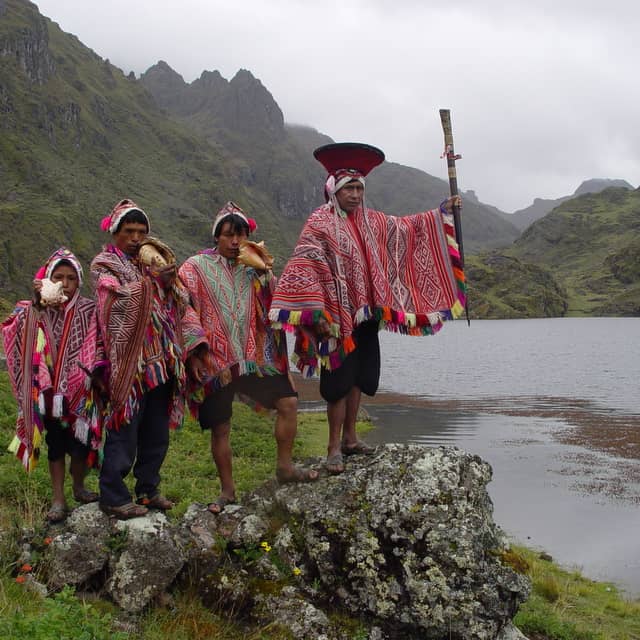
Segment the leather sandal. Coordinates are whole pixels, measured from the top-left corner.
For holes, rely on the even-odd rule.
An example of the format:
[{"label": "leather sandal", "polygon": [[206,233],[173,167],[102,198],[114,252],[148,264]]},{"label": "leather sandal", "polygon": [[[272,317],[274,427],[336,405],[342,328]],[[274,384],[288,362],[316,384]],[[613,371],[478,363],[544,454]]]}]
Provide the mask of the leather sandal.
[{"label": "leather sandal", "polygon": [[89,490],[83,487],[83,488],[77,490],[73,490],[73,496],[76,501],[82,504],[89,504],[95,502],[99,500],[99,494],[95,492]]},{"label": "leather sandal", "polygon": [[342,453],[337,453],[326,457],[325,467],[327,471],[330,475],[338,475],[344,472],[345,468],[344,461]]},{"label": "leather sandal", "polygon": [[161,494],[157,494],[150,498],[146,496],[141,497],[137,500],[137,504],[148,508],[149,509],[158,509],[164,511],[171,509],[175,506],[173,502]]},{"label": "leather sandal", "polygon": [[347,444],[343,443],[341,447],[342,454],[346,456],[355,455],[359,454],[362,455],[371,455],[376,452],[376,447],[371,446],[361,440],[357,440],[355,444]]},{"label": "leather sandal", "polygon": [[297,483],[305,483],[317,481],[319,477],[318,472],[312,469],[299,466],[294,466],[290,469],[277,469],[276,474],[276,478],[280,484]]},{"label": "leather sandal", "polygon": [[113,506],[101,504],[99,506],[102,511],[106,514],[114,517],[120,520],[126,520],[144,516],[148,513],[148,509],[143,506],[131,502],[118,506]]},{"label": "leather sandal", "polygon": [[65,505],[58,503],[54,503],[49,510],[46,515],[47,521],[51,524],[62,522],[67,516],[67,509]]},{"label": "leather sandal", "polygon": [[216,500],[208,504],[207,509],[210,512],[216,515],[222,513],[227,505],[233,504],[237,503],[235,497],[231,498],[223,495],[220,495]]}]

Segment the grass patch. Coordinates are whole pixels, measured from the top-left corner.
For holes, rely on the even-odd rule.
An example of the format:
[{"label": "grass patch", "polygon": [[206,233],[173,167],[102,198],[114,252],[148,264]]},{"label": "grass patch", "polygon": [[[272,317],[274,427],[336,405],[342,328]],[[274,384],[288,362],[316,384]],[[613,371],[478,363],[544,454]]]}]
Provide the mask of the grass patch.
[{"label": "grass patch", "polygon": [[516,552],[529,564],[526,572],[532,581],[532,594],[516,616],[514,622],[525,635],[536,638],[554,640],[635,640],[640,638],[640,601],[625,601],[613,585],[588,580],[576,572],[564,570],[551,562],[540,559],[538,552],[516,546]]}]

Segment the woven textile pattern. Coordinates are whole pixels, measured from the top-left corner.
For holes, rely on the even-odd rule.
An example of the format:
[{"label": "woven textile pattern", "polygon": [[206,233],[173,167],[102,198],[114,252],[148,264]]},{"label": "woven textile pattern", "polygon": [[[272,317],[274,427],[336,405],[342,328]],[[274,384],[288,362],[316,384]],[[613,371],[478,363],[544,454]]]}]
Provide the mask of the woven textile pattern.
[{"label": "woven textile pattern", "polygon": [[[76,293],[72,300],[63,307],[38,309],[29,301],[20,301],[11,316],[1,325],[9,375],[18,405],[18,416],[16,434],[19,443],[15,452],[28,470],[32,469],[37,461],[40,438],[43,428],[43,417],[40,396],[46,392],[64,395],[66,407],[75,407],[85,390],[86,374],[82,367],[92,371],[95,364],[104,358],[98,334],[95,302]],[[75,416],[69,413],[60,419],[72,428],[75,422]]]},{"label": "woven textile pattern", "polygon": [[214,250],[208,250],[188,259],[180,268],[180,277],[190,294],[191,310],[187,312],[183,325],[185,345],[188,352],[203,341],[209,345],[208,366],[209,387],[215,388],[226,385],[233,377],[249,373],[270,374],[284,371],[286,367],[271,328],[267,326],[267,310],[270,299],[273,277],[270,271],[261,276],[252,268],[239,264],[231,264]]},{"label": "woven textile pattern", "polygon": [[129,421],[136,412],[143,394],[170,379],[175,378],[174,392],[169,410],[171,428],[181,426],[183,411],[183,402],[179,390],[185,379],[180,322],[186,300],[186,293],[177,285],[166,293],[150,275],[141,272],[137,265],[109,244],[93,261],[91,267],[92,283],[95,289],[99,320],[110,366],[109,376],[111,412],[107,426],[116,428]]},{"label": "woven textile pattern", "polygon": [[[329,205],[324,205],[312,213],[304,227],[293,255],[279,280],[273,299],[269,318],[277,325],[303,328],[317,324],[319,312],[330,322],[335,341],[325,346],[328,353],[341,352],[340,358],[332,363],[322,363],[334,368],[353,347],[349,339],[356,325],[372,317],[379,319],[382,328],[420,335],[436,332],[443,321],[457,314],[464,296],[460,281],[461,272],[454,272],[451,253],[456,251],[451,226],[438,209],[403,217],[388,216],[378,211],[359,209],[345,217],[337,216]],[[304,361],[309,355],[308,339],[297,345],[296,353]],[[316,345],[315,351],[323,351],[323,345]],[[317,365],[315,353],[312,360]]]}]

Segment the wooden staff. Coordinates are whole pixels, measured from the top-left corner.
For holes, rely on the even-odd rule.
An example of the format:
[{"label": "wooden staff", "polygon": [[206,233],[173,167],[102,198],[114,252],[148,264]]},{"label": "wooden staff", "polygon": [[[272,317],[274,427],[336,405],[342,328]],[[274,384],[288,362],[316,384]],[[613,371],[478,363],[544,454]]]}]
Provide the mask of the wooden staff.
[{"label": "wooden staff", "polygon": [[[461,155],[455,154],[451,121],[450,110],[446,109],[440,109],[439,112],[444,135],[445,150],[444,154],[447,160],[449,183],[451,196],[459,196],[458,192],[457,177],[455,161],[461,158]],[[461,266],[464,270],[464,256],[462,230],[459,204],[454,204],[452,208],[453,212],[455,232],[459,250]],[[467,300],[465,300],[465,314],[469,326],[470,320]]]}]

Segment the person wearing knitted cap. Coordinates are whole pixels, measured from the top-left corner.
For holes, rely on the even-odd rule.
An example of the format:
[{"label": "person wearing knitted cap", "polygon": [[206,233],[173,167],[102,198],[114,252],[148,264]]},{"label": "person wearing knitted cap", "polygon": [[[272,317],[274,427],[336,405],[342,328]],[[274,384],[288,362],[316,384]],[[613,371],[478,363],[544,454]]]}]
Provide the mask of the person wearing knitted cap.
[{"label": "person wearing knitted cap", "polygon": [[179,271],[180,279],[189,291],[191,303],[183,322],[185,346],[188,351],[187,367],[191,381],[190,403],[203,430],[211,430],[211,452],[220,477],[221,494],[207,509],[217,514],[236,499],[232,470],[232,453],[230,445],[232,402],[236,393],[247,396],[260,405],[276,411],[275,436],[277,443],[276,477],[281,483],[315,481],[318,476],[316,471],[293,465],[292,450],[297,428],[297,394],[290,380],[285,336],[267,326],[267,312],[275,280],[267,258],[248,267],[245,252],[249,249],[261,250],[259,245],[246,245],[247,237],[257,226],[235,203],[227,202],[215,219],[212,232],[215,246],[187,259]]},{"label": "person wearing knitted cap", "polygon": [[[105,422],[106,434],[99,484],[101,510],[121,520],[145,515],[149,508],[169,510],[174,504],[159,492],[160,470],[168,449],[170,429],[181,425],[183,413],[182,390],[185,378],[180,322],[188,298],[177,281],[176,264],[146,266],[139,258],[139,251],[149,237],[150,225],[147,214],[131,200],[125,199],[116,204],[110,214],[103,219],[101,229],[111,234],[111,239],[91,263],[91,275],[96,297],[99,321],[109,362],[109,408]],[[132,469],[136,479],[135,490],[137,501],[133,501],[124,480]]]},{"label": "person wearing knitted cap", "polygon": [[452,220],[452,206],[461,202],[457,196],[444,201],[439,208],[405,217],[394,217],[367,208],[364,202],[366,175],[385,160],[383,152],[369,145],[357,143],[334,143],[316,149],[314,155],[328,171],[325,187],[326,203],[310,215],[274,292],[269,317],[274,328],[280,327],[296,332],[295,354],[298,367],[305,375],[320,374],[320,393],[327,402],[329,433],[326,467],[330,474],[342,473],[346,467],[344,457],[353,454],[371,454],[375,449],[358,439],[355,426],[362,393],[373,396],[378,388],[380,369],[379,329],[385,329],[412,335],[428,335],[437,332],[444,321],[458,316],[463,311],[466,288]]},{"label": "person wearing knitted cap", "polygon": [[76,409],[85,393],[86,372],[96,372],[105,364],[97,324],[94,301],[80,295],[83,273],[80,263],[72,252],[63,247],[54,252],[33,279],[33,299],[18,302],[12,314],[1,325],[9,375],[18,405],[16,436],[10,447],[28,472],[32,471],[38,461],[43,430],[45,435],[52,488],[52,503],[47,515],[48,522],[59,522],[67,516],[67,505],[64,491],[65,455],[69,454],[73,496],[78,502],[87,503],[98,500],[98,495],[84,487],[90,451],[98,448],[100,441],[100,425],[95,423],[93,431],[86,422],[79,419]]}]

